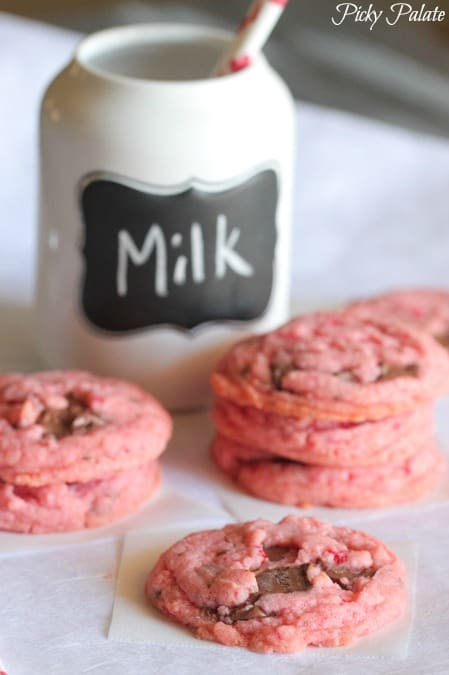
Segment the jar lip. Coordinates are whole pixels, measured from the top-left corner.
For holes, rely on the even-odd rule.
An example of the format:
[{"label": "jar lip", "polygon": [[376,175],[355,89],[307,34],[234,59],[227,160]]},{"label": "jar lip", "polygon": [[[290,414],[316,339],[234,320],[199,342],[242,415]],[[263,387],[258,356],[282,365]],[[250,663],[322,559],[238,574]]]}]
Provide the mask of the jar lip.
[{"label": "jar lip", "polygon": [[259,55],[252,64],[239,71],[218,77],[203,77],[191,79],[166,79],[144,78],[117,73],[92,63],[93,58],[99,54],[123,45],[162,44],[186,44],[199,42],[206,45],[215,46],[222,45],[223,52],[234,36],[231,32],[214,27],[172,23],[152,23],[150,24],[136,24],[109,28],[94,33],[84,38],[77,47],[75,54],[75,62],[84,70],[95,76],[115,83],[165,88],[170,87],[180,88],[185,87],[219,86],[244,82],[254,74],[262,66],[266,66],[267,62],[263,54]]}]

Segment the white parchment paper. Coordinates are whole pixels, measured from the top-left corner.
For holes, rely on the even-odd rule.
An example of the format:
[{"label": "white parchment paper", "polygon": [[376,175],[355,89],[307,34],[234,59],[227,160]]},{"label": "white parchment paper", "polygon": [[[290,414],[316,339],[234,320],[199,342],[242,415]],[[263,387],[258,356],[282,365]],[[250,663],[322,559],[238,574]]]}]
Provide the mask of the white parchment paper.
[{"label": "white parchment paper", "polygon": [[[126,536],[118,576],[113,612],[108,637],[113,640],[133,642],[146,642],[154,645],[179,646],[205,649],[212,652],[235,649],[196,639],[187,629],[170,621],[154,608],[146,599],[144,591],[146,578],[162,552],[183,537],[193,531],[191,527],[184,527],[165,529],[156,529],[143,532],[131,532]],[[407,656],[409,640],[414,611],[414,597],[416,577],[417,548],[413,541],[402,541],[388,544],[405,563],[408,573],[409,594],[410,602],[406,613],[402,619],[379,633],[362,639],[352,646],[336,648],[310,648],[301,654],[290,658],[306,659],[310,657],[319,658],[341,654],[348,656],[390,657],[402,659]],[[209,525],[200,529],[211,529],[222,526],[219,521],[210,521]]]}]

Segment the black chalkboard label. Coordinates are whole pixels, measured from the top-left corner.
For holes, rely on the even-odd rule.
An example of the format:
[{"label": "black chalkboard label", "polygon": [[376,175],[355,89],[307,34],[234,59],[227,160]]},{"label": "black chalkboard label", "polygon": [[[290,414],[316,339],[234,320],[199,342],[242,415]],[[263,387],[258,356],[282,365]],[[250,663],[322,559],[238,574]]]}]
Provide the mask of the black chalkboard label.
[{"label": "black chalkboard label", "polygon": [[108,175],[86,178],[81,194],[81,205],[84,227],[84,276],[81,291],[82,310],[90,323],[103,330],[115,332],[132,331],[152,326],[169,324],[184,329],[190,329],[210,321],[251,321],[263,315],[270,299],[273,281],[273,265],[276,240],[276,212],[278,197],[277,177],[273,169],[267,169],[230,188],[220,191],[207,188],[196,182],[167,194],[159,194],[148,186]]}]

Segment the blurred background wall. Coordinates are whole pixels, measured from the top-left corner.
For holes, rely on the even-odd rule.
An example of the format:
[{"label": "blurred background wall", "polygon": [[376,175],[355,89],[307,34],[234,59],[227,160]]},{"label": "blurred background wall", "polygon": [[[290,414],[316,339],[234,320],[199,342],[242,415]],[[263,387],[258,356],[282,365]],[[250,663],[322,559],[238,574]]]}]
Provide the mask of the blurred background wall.
[{"label": "blurred background wall", "polygon": [[[322,104],[347,110],[402,126],[449,137],[449,2],[445,0],[439,5],[448,12],[443,24],[411,23],[405,19],[392,28],[380,21],[371,31],[369,25],[348,20],[337,28],[331,21],[338,0],[290,0],[289,6],[267,48],[268,57],[288,81],[296,97]],[[88,33],[107,26],[137,22],[170,21],[186,21],[224,26],[233,29],[245,12],[251,0],[0,0],[0,10]],[[390,7],[386,0],[376,0],[375,8]],[[418,9],[421,3],[411,1]],[[432,9],[437,3],[427,3]]]}]

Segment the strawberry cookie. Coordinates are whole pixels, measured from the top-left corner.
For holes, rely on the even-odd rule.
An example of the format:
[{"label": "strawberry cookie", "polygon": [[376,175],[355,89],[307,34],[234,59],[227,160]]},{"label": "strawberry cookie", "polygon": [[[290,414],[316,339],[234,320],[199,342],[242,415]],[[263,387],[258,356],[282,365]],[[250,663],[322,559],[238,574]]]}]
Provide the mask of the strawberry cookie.
[{"label": "strawberry cookie", "polygon": [[429,336],[406,325],[381,318],[360,317],[352,312],[314,313],[297,318],[268,334],[251,338],[235,345],[221,362],[212,377],[212,386],[217,397],[229,400],[240,406],[248,406],[281,415],[327,421],[360,422],[400,415],[449,392],[449,361],[446,350]]},{"label": "strawberry cookie", "polygon": [[127,470],[155,459],[163,452],[170,437],[172,426],[170,416],[154,398],[136,386],[123,381],[99,377],[81,371],[52,371],[29,375],[16,374],[0,376],[0,480],[20,485],[39,486],[60,482],[86,482],[116,471]]},{"label": "strawberry cookie", "polygon": [[421,445],[412,445],[413,455],[386,464],[367,467],[352,466],[348,467],[321,466],[293,461],[246,446],[217,435],[212,445],[212,454],[218,466],[248,493],[262,499],[284,504],[300,506],[317,505],[346,508],[365,508],[384,507],[416,500],[426,494],[442,479],[446,464],[431,438]]},{"label": "strawberry cookie", "polygon": [[156,460],[164,450],[171,434],[172,425],[170,416],[153,397],[130,383],[77,371],[53,371],[30,375],[12,374],[0,376],[0,529],[26,533],[58,532],[105,525],[134,511],[156,491],[160,481],[160,471]]},{"label": "strawberry cookie", "polygon": [[156,462],[150,462],[145,465],[104,476],[98,479],[82,483],[63,483],[51,484],[38,487],[26,487],[0,482],[0,530],[6,530],[25,533],[43,533],[67,531],[104,526],[137,510],[157,490],[160,480],[160,472]]},{"label": "strawberry cookie", "polygon": [[194,533],[181,540],[163,554],[149,576],[146,586],[146,595],[155,606],[174,621],[190,628],[197,637],[231,646],[245,647],[258,652],[294,652],[309,646],[337,646],[350,644],[358,638],[376,632],[400,618],[407,605],[406,571],[402,562],[381,542],[366,534],[344,527],[336,527],[312,518],[290,516],[275,524],[262,520],[227,526],[223,529]]},{"label": "strawberry cookie", "polygon": [[334,421],[303,419],[290,416],[284,416],[245,406],[240,406],[224,399],[218,399],[215,403],[213,414],[216,428],[219,434],[237,442],[287,458],[317,465],[338,467],[378,465],[400,460],[414,453],[417,443],[428,439],[434,430],[434,414],[433,407],[429,405],[420,407],[414,411],[372,422],[357,423]]}]

